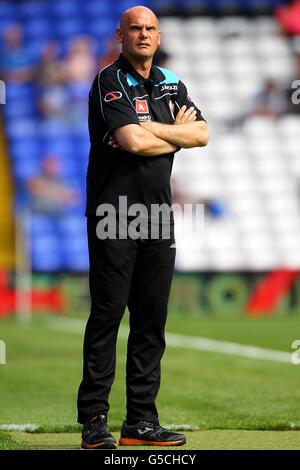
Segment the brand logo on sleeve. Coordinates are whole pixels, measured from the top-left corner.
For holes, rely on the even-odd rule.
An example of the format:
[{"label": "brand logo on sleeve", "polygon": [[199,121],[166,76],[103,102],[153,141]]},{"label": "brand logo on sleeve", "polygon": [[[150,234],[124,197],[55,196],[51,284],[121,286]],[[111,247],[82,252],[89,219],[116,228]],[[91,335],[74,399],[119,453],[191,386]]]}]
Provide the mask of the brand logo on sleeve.
[{"label": "brand logo on sleeve", "polygon": [[106,102],[108,102],[116,99],[120,99],[122,97],[122,93],[118,91],[112,91],[114,92],[110,92],[105,95],[104,100]]},{"label": "brand logo on sleeve", "polygon": [[161,89],[161,92],[165,90],[174,90],[174,91],[178,90],[178,86],[176,85],[163,85]]},{"label": "brand logo on sleeve", "polygon": [[136,112],[139,113],[146,114],[144,113],[149,113],[147,101],[145,100],[140,100],[136,99],[135,102],[136,108]]}]

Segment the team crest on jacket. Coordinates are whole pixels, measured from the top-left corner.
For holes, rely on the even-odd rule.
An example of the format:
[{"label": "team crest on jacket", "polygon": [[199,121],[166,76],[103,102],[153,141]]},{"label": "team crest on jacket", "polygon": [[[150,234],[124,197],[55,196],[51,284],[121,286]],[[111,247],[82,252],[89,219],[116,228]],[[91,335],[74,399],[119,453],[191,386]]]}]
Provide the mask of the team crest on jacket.
[{"label": "team crest on jacket", "polygon": [[139,113],[146,114],[144,113],[149,113],[147,101],[145,100],[140,100],[136,99],[135,103],[136,107],[136,112]]},{"label": "team crest on jacket", "polygon": [[118,91],[114,91],[107,93],[104,98],[104,101],[107,102],[117,99],[120,99],[122,97],[122,93]]}]

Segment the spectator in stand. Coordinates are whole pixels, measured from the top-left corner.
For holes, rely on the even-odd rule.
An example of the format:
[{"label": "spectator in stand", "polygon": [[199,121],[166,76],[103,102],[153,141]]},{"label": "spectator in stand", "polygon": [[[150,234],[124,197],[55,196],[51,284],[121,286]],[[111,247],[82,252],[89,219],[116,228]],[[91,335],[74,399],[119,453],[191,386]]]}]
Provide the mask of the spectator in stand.
[{"label": "spectator in stand", "polygon": [[0,62],[1,78],[8,82],[17,83],[22,83],[30,81],[34,79],[36,71],[36,66],[32,57],[27,48],[25,48],[23,41],[23,30],[20,24],[14,23],[5,28],[3,35],[4,43],[0,56]]},{"label": "spectator in stand", "polygon": [[43,118],[49,120],[53,119],[60,120],[68,120],[69,99],[64,81],[62,63],[59,59],[59,46],[55,41],[51,41],[46,43],[43,49],[38,69],[37,70],[36,79],[39,93],[37,103],[38,108]]},{"label": "spectator in stand", "polygon": [[284,94],[278,85],[272,80],[268,78],[265,82],[263,89],[256,94],[253,99],[251,114],[256,115],[272,117],[276,118],[282,115],[286,110],[286,104]]},{"label": "spectator in stand", "polygon": [[69,44],[69,52],[63,64],[63,71],[66,82],[75,83],[90,83],[96,72],[96,62],[94,54],[94,41],[88,36],[79,36],[72,39]]},{"label": "spectator in stand", "polygon": [[281,27],[282,33],[286,36],[291,37],[300,35],[300,0],[289,0],[287,5],[282,5],[278,6],[275,10],[275,15]]},{"label": "spectator in stand", "polygon": [[287,108],[285,92],[271,79],[267,79],[264,84],[262,89],[255,94],[250,100],[248,108],[245,113],[232,119],[225,120],[224,124],[230,128],[230,129],[241,126],[246,120],[252,116],[262,116],[266,117],[277,118],[287,112]]},{"label": "spectator in stand", "polygon": [[50,83],[52,83],[53,71],[62,79],[62,67],[61,62],[59,59],[59,44],[55,41],[50,41],[45,44],[43,48],[42,53],[37,71],[37,80],[38,84],[42,87]]},{"label": "spectator in stand", "polygon": [[121,51],[120,44],[116,41],[115,37],[108,37],[106,41],[106,50],[105,54],[100,57],[99,62],[99,69],[101,70],[112,63],[113,62],[118,59],[119,56]]},{"label": "spectator in stand", "polygon": [[49,120],[57,120],[66,121],[69,117],[69,102],[70,102],[66,87],[63,81],[62,75],[56,67],[49,67],[46,74],[42,77],[46,80],[40,83],[39,96],[37,101],[37,105],[42,118]]},{"label": "spectator in stand", "polygon": [[65,80],[70,101],[69,106],[69,115],[72,121],[80,123],[84,121],[88,112],[88,97],[92,81],[96,72],[96,61],[94,53],[94,42],[90,37],[84,36],[80,36],[71,40],[70,45],[69,52],[63,64],[63,76]]},{"label": "spectator in stand", "polygon": [[42,159],[42,165],[41,174],[30,178],[27,182],[27,189],[31,197],[31,208],[33,212],[46,214],[54,216],[59,216],[63,214],[64,210],[77,205],[81,200],[81,195],[73,189],[67,186],[60,176],[61,170],[61,164],[60,160],[56,155],[48,154]]}]

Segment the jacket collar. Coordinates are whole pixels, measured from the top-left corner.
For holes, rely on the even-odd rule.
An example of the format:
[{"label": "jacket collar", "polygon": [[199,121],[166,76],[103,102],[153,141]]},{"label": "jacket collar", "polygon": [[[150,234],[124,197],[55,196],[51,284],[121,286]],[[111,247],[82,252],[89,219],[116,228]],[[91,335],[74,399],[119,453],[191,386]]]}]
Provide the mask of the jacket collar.
[{"label": "jacket collar", "polygon": [[138,73],[130,63],[123,55],[122,53],[121,53],[118,60],[115,63],[123,69],[124,69],[128,72],[140,83],[144,83],[150,81],[159,83],[165,79],[164,75],[160,69],[154,65],[153,64],[150,70],[149,78],[145,78]]}]

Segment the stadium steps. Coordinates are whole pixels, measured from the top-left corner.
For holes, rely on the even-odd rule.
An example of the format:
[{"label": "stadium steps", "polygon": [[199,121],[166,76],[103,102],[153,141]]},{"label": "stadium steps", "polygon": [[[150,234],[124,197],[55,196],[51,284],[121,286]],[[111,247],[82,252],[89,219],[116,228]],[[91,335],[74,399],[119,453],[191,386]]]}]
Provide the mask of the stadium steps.
[{"label": "stadium steps", "polygon": [[0,267],[8,269],[14,268],[15,263],[14,240],[13,202],[13,187],[8,157],[5,143],[2,122],[0,119]]}]

